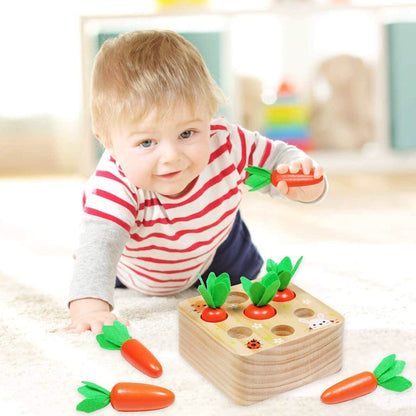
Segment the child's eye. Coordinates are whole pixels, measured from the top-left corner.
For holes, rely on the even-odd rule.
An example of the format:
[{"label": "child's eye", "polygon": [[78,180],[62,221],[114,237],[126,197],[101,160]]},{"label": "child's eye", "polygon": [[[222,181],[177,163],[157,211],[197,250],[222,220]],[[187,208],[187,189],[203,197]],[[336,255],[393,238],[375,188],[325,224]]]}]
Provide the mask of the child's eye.
[{"label": "child's eye", "polygon": [[147,139],[149,140],[145,140],[139,143],[138,146],[144,148],[149,148],[154,145],[154,144],[153,140]]},{"label": "child's eye", "polygon": [[185,132],[181,133],[180,137],[184,139],[187,139],[191,137],[194,133],[194,132],[189,130],[187,131],[183,131]]}]

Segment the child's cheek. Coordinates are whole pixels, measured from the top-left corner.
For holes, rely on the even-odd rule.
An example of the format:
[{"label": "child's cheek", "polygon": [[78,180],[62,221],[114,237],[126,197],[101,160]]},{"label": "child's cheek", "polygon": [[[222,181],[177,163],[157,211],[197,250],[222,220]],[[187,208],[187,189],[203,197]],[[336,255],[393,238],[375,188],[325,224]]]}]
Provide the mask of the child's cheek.
[{"label": "child's cheek", "polygon": [[209,146],[202,151],[198,152],[196,156],[198,159],[198,164],[200,168],[201,171],[208,165],[210,157],[210,150]]}]

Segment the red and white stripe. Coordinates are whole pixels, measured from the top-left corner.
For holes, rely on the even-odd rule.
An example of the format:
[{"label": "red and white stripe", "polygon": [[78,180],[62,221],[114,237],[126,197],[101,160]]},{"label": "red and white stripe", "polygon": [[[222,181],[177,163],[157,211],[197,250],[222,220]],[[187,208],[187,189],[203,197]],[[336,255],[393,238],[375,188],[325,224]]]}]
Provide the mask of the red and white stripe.
[{"label": "red and white stripe", "polygon": [[129,287],[145,294],[158,295],[176,293],[192,285],[197,279],[197,272],[202,273],[209,267],[217,248],[227,237],[232,227],[241,200],[242,184],[247,175],[244,169],[248,164],[263,165],[269,156],[272,148],[271,142],[258,134],[227,123],[224,119],[216,119],[211,126],[211,156],[207,166],[187,193],[177,198],[169,197],[135,187],[128,180],[115,160],[105,153],[87,186],[84,201],[84,211],[89,214],[112,221],[129,232],[130,237],[118,265],[117,274],[120,280]]}]

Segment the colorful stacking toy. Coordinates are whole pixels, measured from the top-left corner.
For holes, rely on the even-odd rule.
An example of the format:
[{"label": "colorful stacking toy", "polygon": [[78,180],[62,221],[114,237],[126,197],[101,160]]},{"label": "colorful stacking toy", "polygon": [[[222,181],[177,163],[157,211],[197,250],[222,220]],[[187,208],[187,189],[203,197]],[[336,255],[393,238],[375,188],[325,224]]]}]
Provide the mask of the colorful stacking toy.
[{"label": "colorful stacking toy", "polygon": [[279,87],[276,100],[273,104],[265,106],[264,113],[264,122],[263,135],[273,140],[280,140],[290,144],[294,145],[302,150],[307,151],[311,150],[312,146],[308,124],[308,110],[306,106],[295,92],[295,88],[289,82],[285,81]]}]

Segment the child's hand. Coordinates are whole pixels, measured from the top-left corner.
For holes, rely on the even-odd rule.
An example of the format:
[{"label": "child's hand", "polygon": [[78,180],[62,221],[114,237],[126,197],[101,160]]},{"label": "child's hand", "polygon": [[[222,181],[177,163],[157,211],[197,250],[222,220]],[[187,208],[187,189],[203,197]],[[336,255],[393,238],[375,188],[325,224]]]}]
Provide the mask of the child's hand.
[{"label": "child's hand", "polygon": [[88,298],[71,301],[70,308],[72,324],[65,329],[73,330],[77,333],[79,333],[90,330],[95,334],[102,333],[102,325],[111,325],[116,320],[118,320],[124,324],[129,325],[128,321],[124,319],[118,319],[117,316],[110,312],[110,308],[107,303],[99,299],[93,299]]},{"label": "child's hand", "polygon": [[[285,181],[280,181],[277,186],[278,191],[287,198],[303,202],[311,202],[319,198],[325,190],[325,182],[323,181],[313,185],[298,187],[289,187]],[[278,165],[277,169],[278,173],[282,174],[290,172],[291,173],[298,173],[301,169],[306,174],[310,173],[313,166],[313,162],[311,158],[306,158],[301,161],[297,161],[293,162],[289,165],[285,164]],[[315,165],[314,177],[318,179],[323,176],[323,169],[321,166]]]},{"label": "child's hand", "polygon": [[115,315],[110,312],[92,312],[84,314],[73,320],[71,325],[65,329],[73,330],[77,333],[79,333],[90,330],[95,334],[101,333],[103,325],[111,325],[116,320],[118,320],[124,324],[129,325],[128,321],[122,319],[118,319]]}]

